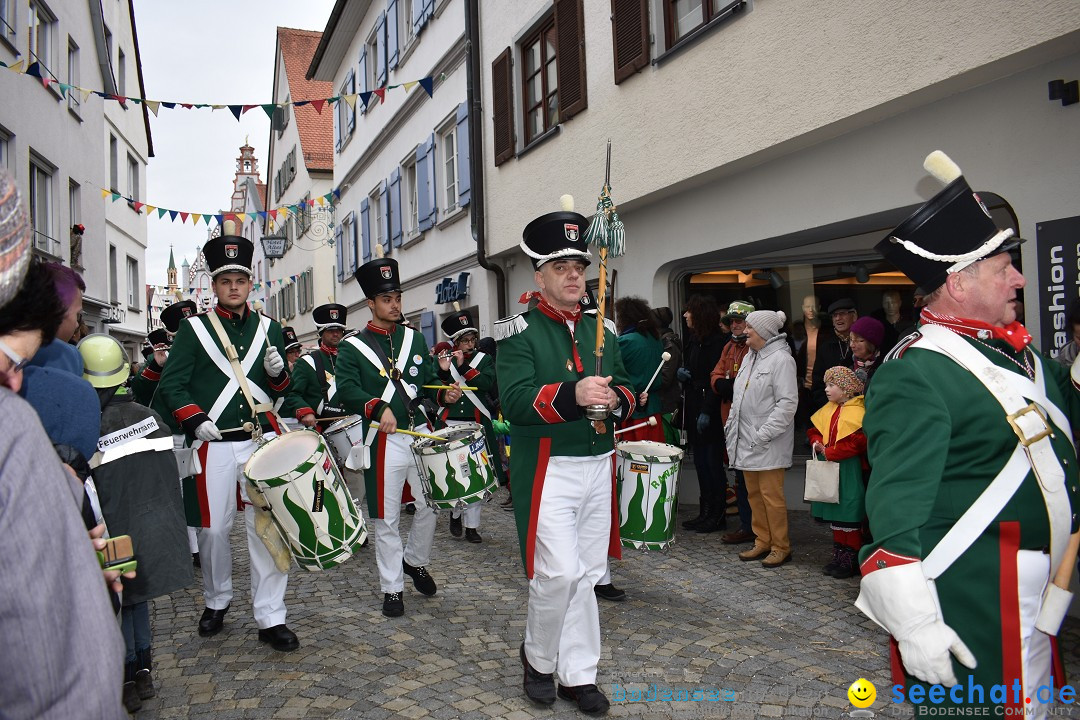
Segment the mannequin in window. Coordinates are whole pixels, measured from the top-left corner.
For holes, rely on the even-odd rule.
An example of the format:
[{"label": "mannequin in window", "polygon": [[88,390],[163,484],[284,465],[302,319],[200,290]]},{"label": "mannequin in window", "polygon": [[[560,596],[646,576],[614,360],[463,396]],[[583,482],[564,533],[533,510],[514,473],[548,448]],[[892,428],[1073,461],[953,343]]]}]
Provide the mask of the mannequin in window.
[{"label": "mannequin in window", "polygon": [[[816,295],[808,295],[802,299],[802,319],[792,323],[792,338],[794,342],[799,392],[799,403],[795,419],[796,427],[801,429],[809,426],[810,415],[814,409],[809,401],[809,397],[814,361],[816,357],[821,310],[819,300]],[[800,432],[795,434],[800,440],[805,433]]]},{"label": "mannequin in window", "polygon": [[898,290],[893,289],[884,291],[882,295],[881,307],[870,315],[879,321],[885,326],[885,332],[882,349],[887,352],[902,338],[914,330],[914,324],[903,306],[901,294]]}]

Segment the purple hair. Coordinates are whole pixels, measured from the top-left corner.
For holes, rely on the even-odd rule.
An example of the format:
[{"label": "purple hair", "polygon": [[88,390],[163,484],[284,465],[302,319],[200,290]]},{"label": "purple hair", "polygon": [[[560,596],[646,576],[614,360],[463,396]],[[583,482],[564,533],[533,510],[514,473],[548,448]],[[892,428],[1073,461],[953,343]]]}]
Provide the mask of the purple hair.
[{"label": "purple hair", "polygon": [[57,263],[46,263],[53,280],[54,286],[57,294],[65,307],[70,307],[75,300],[76,292],[85,292],[86,286],[80,274],[70,268]]}]

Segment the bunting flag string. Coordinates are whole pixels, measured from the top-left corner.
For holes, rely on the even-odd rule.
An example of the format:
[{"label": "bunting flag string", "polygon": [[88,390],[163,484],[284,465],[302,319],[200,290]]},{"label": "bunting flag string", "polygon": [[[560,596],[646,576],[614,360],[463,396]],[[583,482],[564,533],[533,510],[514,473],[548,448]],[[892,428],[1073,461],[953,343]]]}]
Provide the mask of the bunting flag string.
[{"label": "bunting flag string", "polygon": [[253,290],[261,290],[265,286],[266,290],[270,290],[273,288],[281,288],[296,283],[300,277],[300,275],[292,275],[276,280],[268,280],[264,282],[257,282],[253,283]]},{"label": "bunting flag string", "polygon": [[157,219],[164,219],[167,214],[170,222],[175,222],[179,216],[183,225],[190,219],[193,225],[198,225],[202,220],[208,227],[213,219],[219,226],[226,220],[242,223],[245,219],[253,221],[259,219],[283,222],[289,215],[296,215],[306,207],[312,208],[330,206],[332,209],[340,197],[340,189],[336,188],[326,194],[293,204],[281,206],[266,211],[244,212],[221,211],[214,213],[204,213],[171,209],[135,200],[120,193],[98,186],[103,200],[115,201],[122,200],[127,202],[138,212],[146,211],[147,217],[151,217],[156,213]]},{"label": "bunting flag string", "polygon": [[[35,62],[24,68],[25,60],[10,63],[0,60],[0,67],[16,73],[36,78],[46,87],[54,85],[65,99],[68,92],[75,91],[79,92],[84,103],[91,94],[106,100],[113,100],[122,104],[130,101],[135,104],[144,104],[156,117],[161,108],[171,109],[202,109],[209,108],[213,111],[228,109],[238,122],[246,112],[259,108],[271,119],[277,110],[289,106],[296,108],[311,104],[319,115],[327,105],[333,106],[344,100],[353,109],[358,102],[364,107],[368,107],[373,96],[377,96],[380,104],[385,102],[387,90],[403,88],[407,94],[415,85],[420,85],[429,97],[433,97],[434,77],[426,77],[393,85],[388,85],[365,92],[345,94],[326,98],[300,100],[283,103],[242,104],[232,103],[193,103],[174,101],[154,100],[130,96],[121,96],[58,81],[48,69]],[[441,74],[439,80],[445,80],[445,74]]]}]

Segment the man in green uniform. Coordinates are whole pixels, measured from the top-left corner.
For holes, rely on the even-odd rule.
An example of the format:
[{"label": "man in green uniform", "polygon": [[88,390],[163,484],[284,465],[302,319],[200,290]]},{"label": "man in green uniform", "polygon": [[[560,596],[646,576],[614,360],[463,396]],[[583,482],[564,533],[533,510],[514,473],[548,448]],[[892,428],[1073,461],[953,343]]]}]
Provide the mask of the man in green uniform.
[{"label": "man in green uniform", "polygon": [[293,370],[292,377],[293,385],[292,392],[303,398],[303,405],[295,411],[297,419],[307,427],[314,427],[320,417],[339,417],[347,413],[336,405],[337,399],[336,367],[339,345],[346,330],[347,307],[334,303],[316,307],[312,314],[320,339],[319,348],[301,356]]},{"label": "man in green uniform", "polygon": [[[438,587],[427,570],[436,522],[435,511],[425,503],[409,436],[397,432],[398,428],[430,432],[435,417],[427,418],[422,402],[424,398],[454,403],[462,396],[456,386],[446,391],[424,390],[423,385],[450,384],[449,359],[442,358],[436,375],[423,335],[401,323],[401,288],[396,259],[379,257],[359,267],[354,275],[367,298],[372,317],[365,328],[339,345],[336,365],[337,399],[347,413],[359,415],[371,424],[364,439],[370,457],[364,472],[369,513],[375,533],[377,562],[384,599],[382,613],[389,618],[403,615],[404,574],[408,574],[421,594],[434,596]],[[402,492],[407,481],[416,507],[412,528],[404,547],[398,531]]]},{"label": "man in green uniform", "polygon": [[[449,369],[452,377],[459,386],[476,388],[464,391],[460,400],[443,408],[439,416],[446,425],[476,423],[482,425],[489,453],[493,460],[492,465],[500,484],[505,484],[498,442],[492,423],[496,415],[489,394],[496,382],[495,359],[478,349],[479,331],[469,310],[459,310],[444,319],[441,325],[443,332],[450,342],[439,343],[434,349],[437,354],[447,352],[453,356]],[[483,502],[469,504],[464,510],[457,509],[451,510],[450,531],[456,537],[461,536],[463,523],[465,539],[472,543],[482,543],[482,538],[478,531]]]},{"label": "man in green uniform", "polygon": [[[520,656],[524,669],[523,691],[536,704],[552,704],[556,697],[553,674],[559,672],[559,696],[577,703],[582,712],[603,713],[610,707],[607,699],[595,684],[601,643],[597,602],[593,589],[605,572],[607,556],[620,557],[613,457],[615,425],[634,411],[636,394],[629,386],[614,334],[606,330],[602,375],[593,374],[597,318],[582,312],[579,301],[585,292],[585,271],[591,257],[582,237],[589,221],[578,213],[566,210],[542,215],[525,227],[521,248],[533,260],[538,291],[524,294],[523,304],[536,297],[537,309],[497,322],[493,331],[498,344],[497,368],[503,412],[513,438],[511,466],[515,495],[514,505],[525,572],[529,580],[528,618]],[[583,413],[587,405],[608,409],[608,418],[590,423]]]},{"label": "man in green uniform", "polygon": [[[894,682],[912,692],[918,684],[935,685],[941,705],[993,705],[1007,712],[1045,714],[1046,706],[1036,697],[1037,686],[1052,684],[1053,639],[1067,606],[1057,591],[1043,592],[1063,562],[1069,534],[1076,529],[1075,501],[1078,482],[1070,425],[1080,419],[1080,396],[1067,368],[1044,360],[1016,315],[1016,292],[1026,284],[1008,254],[1019,244],[1011,229],[1001,231],[953,162],[939,152],[927,157],[926,169],[948,185],[875,248],[929,294],[918,331],[901,342],[876,374],[866,399],[865,429],[872,472],[865,500],[874,542],[861,549],[861,592],[857,606],[894,636]],[[923,687],[922,712],[936,689]],[[1006,686],[1005,694],[992,692],[993,686]]]},{"label": "man in green uniform", "polygon": [[[256,448],[250,427],[257,421],[265,435],[274,436],[275,430],[267,413],[275,399],[287,394],[290,381],[284,358],[284,342],[280,324],[250,309],[247,302],[252,286],[251,260],[254,250],[252,242],[240,236],[224,235],[209,240],[203,249],[218,304],[210,311],[189,318],[180,324],[157,390],[157,401],[171,413],[190,439],[202,441],[197,451],[202,469],[195,482],[202,523],[199,542],[206,607],[199,623],[199,634],[207,637],[219,632],[233,596],[230,534],[238,502],[244,507],[254,610],[260,640],[283,652],[299,648],[297,637],[285,624],[286,612],[284,600],[288,574],[277,569],[273,557],[255,531],[254,510],[247,498],[246,483],[240,482],[242,468]],[[257,407],[250,407],[229,360],[219,332],[235,349]]]}]

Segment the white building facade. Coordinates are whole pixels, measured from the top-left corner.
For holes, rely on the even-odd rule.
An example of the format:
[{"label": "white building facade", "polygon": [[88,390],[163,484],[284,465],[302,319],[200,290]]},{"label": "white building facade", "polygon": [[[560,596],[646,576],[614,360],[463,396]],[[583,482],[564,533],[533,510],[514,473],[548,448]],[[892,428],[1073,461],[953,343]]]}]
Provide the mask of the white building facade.
[{"label": "white building facade", "polygon": [[[34,228],[34,249],[41,257],[71,265],[80,271],[88,288],[84,296],[84,320],[93,331],[116,335],[134,358],[146,332],[145,252],[147,241],[146,216],[137,203],[144,197],[146,165],[153,153],[148,114],[145,106],[129,101],[122,103],[60,87],[61,83],[124,97],[144,95],[133,8],[130,2],[95,4],[10,0],[0,3],[0,60],[40,75],[41,79],[8,71],[0,72],[0,163],[15,175],[30,209]],[[102,189],[117,192],[135,202],[102,200]],[[86,228],[81,238],[74,238],[72,228],[78,224]]]},{"label": "white building facade", "polygon": [[336,211],[335,254],[337,301],[350,309],[350,325],[360,327],[369,317],[365,299],[352,274],[360,264],[376,256],[380,244],[385,255],[398,260],[402,277],[404,313],[431,344],[441,338],[440,321],[453,311],[453,301],[472,310],[483,334],[488,334],[496,316],[494,286],[478,264],[470,219],[471,186],[467,148],[465,12],[463,0],[343,0],[335,6],[308,73],[314,80],[332,81],[335,94],[361,93],[432,77],[432,97],[420,86],[384,89],[385,103],[375,94],[368,104],[339,102],[335,114],[334,186],[341,191]]}]

